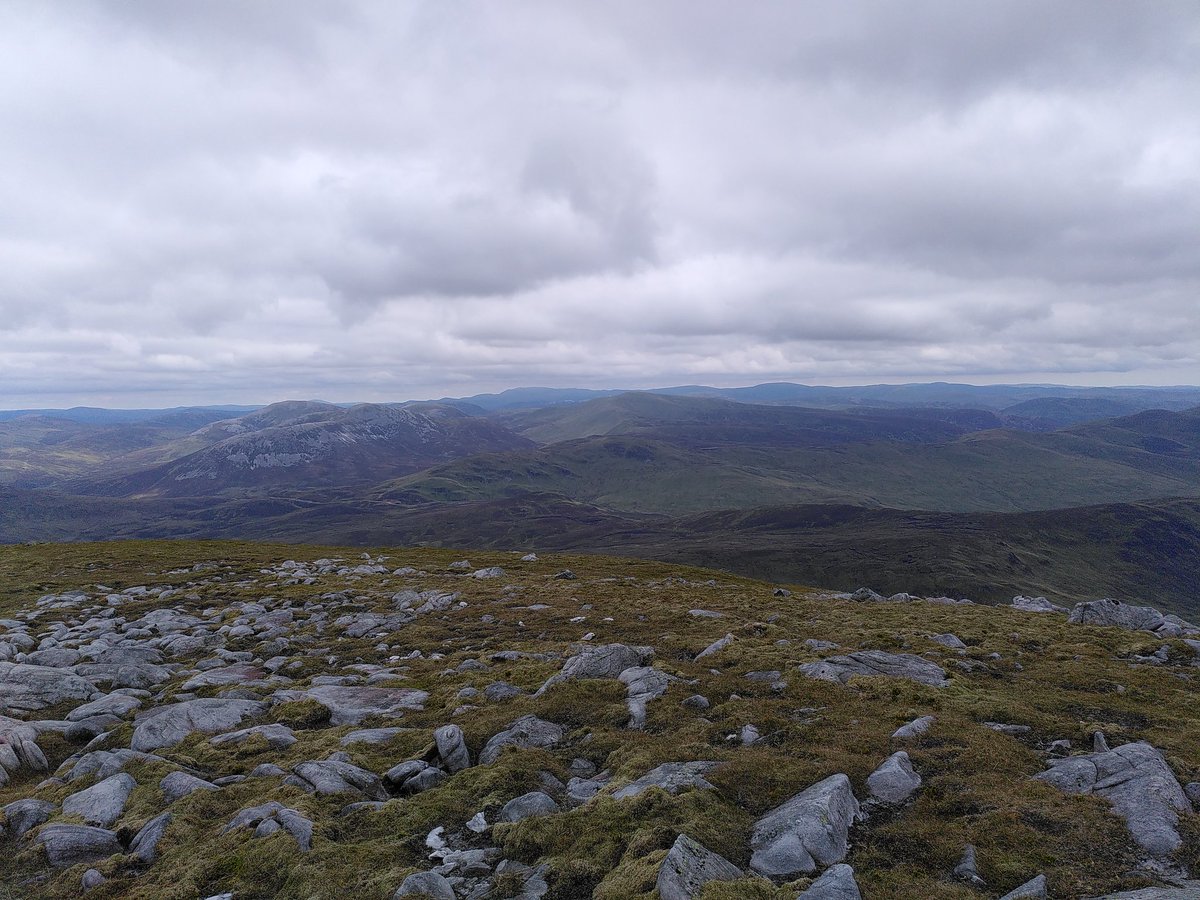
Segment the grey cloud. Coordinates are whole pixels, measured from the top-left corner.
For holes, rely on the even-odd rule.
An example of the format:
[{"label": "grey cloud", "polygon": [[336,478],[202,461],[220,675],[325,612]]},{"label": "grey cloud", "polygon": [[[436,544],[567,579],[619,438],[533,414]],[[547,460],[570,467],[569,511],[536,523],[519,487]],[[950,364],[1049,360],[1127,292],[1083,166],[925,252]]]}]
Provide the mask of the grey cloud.
[{"label": "grey cloud", "polygon": [[142,398],[264,401],[290,395],[379,400],[471,392],[533,382],[642,386],[682,381],[978,379],[1179,382],[1200,372],[1200,254],[1194,238],[1200,210],[1200,137],[1193,115],[1200,19],[1192,3],[908,4],[549,3],[229,2],[182,8],[149,4],[11,5],[0,52],[0,406]]}]

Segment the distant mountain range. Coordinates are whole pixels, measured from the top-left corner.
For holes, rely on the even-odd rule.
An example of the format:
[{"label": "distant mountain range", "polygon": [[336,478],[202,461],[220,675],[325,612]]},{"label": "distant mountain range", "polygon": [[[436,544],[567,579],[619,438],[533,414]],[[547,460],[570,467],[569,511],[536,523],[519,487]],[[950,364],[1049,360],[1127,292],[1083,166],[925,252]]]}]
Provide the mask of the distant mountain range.
[{"label": "distant mountain range", "polygon": [[676,388],[661,392],[558,391],[536,388],[436,402],[344,405],[296,400],[253,409],[217,407],[129,411],[80,410],[0,413],[0,541],[162,537],[249,537],[311,542],[594,551],[701,564],[783,581],[964,595],[991,601],[1034,590],[1066,600],[1107,593],[1195,614],[1200,605],[1200,388],[1056,388],[1044,386],[886,385],[851,389],[762,384],[744,389]]}]

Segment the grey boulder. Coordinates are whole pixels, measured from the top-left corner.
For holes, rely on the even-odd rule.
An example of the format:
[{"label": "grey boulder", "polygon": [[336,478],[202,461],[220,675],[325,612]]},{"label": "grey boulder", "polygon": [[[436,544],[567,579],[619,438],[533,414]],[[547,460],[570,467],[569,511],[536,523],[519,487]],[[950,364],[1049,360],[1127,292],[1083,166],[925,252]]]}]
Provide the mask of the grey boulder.
[{"label": "grey boulder", "polygon": [[797,896],[797,900],[861,900],[861,894],[855,879],[853,867],[843,863],[831,867]]},{"label": "grey boulder", "polygon": [[1000,900],[1047,900],[1047,882],[1044,875],[1039,875],[1004,895]]},{"label": "grey boulder", "polygon": [[79,825],[54,824],[43,827],[34,842],[45,849],[50,864],[57,868],[65,868],[81,863],[95,862],[123,852],[115,833],[101,828]]},{"label": "grey boulder", "polygon": [[136,785],[135,779],[125,773],[120,773],[111,776],[88,788],[68,796],[63,802],[63,814],[80,816],[88,825],[108,826],[117,820],[123,812],[130,794]]},{"label": "grey boulder", "polygon": [[653,649],[649,647],[632,647],[618,643],[586,647],[565,662],[561,671],[547,680],[534,695],[539,696],[552,686],[563,681],[577,679],[616,678],[627,669],[643,665],[646,660],[653,655]]},{"label": "grey boulder", "polygon": [[907,751],[898,751],[892,755],[868,777],[867,784],[872,798],[886,804],[900,804],[907,800],[921,785],[922,779],[913,769]]},{"label": "grey boulder", "polygon": [[152,819],[141,828],[133,839],[130,846],[130,854],[146,865],[152,864],[157,855],[157,846],[173,817],[168,811]]},{"label": "grey boulder", "polygon": [[132,750],[145,752],[176,745],[194,732],[213,734],[234,728],[247,718],[262,715],[267,711],[267,705],[258,701],[226,699],[196,699],[154,708],[143,713],[136,718],[133,738],[131,744]]},{"label": "grey boulder", "polygon": [[164,777],[160,782],[160,787],[168,803],[172,803],[198,790],[213,791],[219,790],[218,786],[197,777],[181,771],[175,771]]},{"label": "grey boulder", "polygon": [[100,696],[101,691],[90,681],[62,668],[6,662],[0,662],[0,713],[9,710],[19,712],[30,712],[73,701],[90,701]]},{"label": "grey boulder", "polygon": [[0,810],[3,814],[5,826],[13,838],[19,838],[34,828],[46,822],[57,808],[55,804],[34,798],[25,798],[8,804]]},{"label": "grey boulder", "polygon": [[686,835],[680,834],[669,851],[659,870],[656,885],[661,900],[693,900],[707,883],[715,881],[731,881],[744,877],[744,873],[723,857],[711,851]]},{"label": "grey boulder", "polygon": [[407,876],[393,895],[394,900],[398,898],[416,896],[425,897],[431,900],[455,900],[456,895],[451,884],[444,876],[434,872],[418,872]]},{"label": "grey boulder", "polygon": [[302,691],[279,691],[273,696],[276,701],[314,700],[329,709],[331,725],[355,725],[372,716],[399,717],[406,711],[421,711],[429,697],[428,693],[418,689],[336,685],[321,685]]},{"label": "grey boulder", "polygon": [[1133,840],[1151,857],[1163,859],[1175,852],[1183,844],[1178,829],[1178,812],[1191,811],[1191,806],[1180,784],[1158,750],[1145,742],[1134,742],[1106,751],[1050,760],[1048,770],[1035,776],[1069,794],[1094,794],[1107,800],[1117,814],[1124,818]]},{"label": "grey boulder", "polygon": [[373,773],[349,763],[336,760],[306,761],[293,767],[295,781],[286,778],[287,783],[293,783],[305,790],[320,795],[347,793],[359,793],[372,800],[387,800],[388,796],[380,778]]},{"label": "grey boulder", "polygon": [[440,727],[434,731],[434,738],[438,755],[444,768],[452,774],[471,766],[469,751],[466,746],[463,731],[458,725],[451,724]]},{"label": "grey boulder", "polygon": [[831,656],[817,662],[802,664],[798,669],[808,677],[845,684],[853,676],[881,676],[905,679],[935,687],[943,687],[947,683],[945,671],[932,662],[911,654],[894,654],[883,651],[865,650],[837,656]]},{"label": "grey boulder", "polygon": [[486,744],[479,757],[480,764],[489,764],[496,761],[505,748],[512,747],[523,749],[552,747],[563,739],[563,729],[558,725],[538,718],[532,715],[527,715],[516,720],[505,730],[494,735]]},{"label": "grey boulder", "polygon": [[513,823],[529,817],[551,814],[559,811],[559,806],[551,797],[542,792],[534,791],[522,795],[507,802],[501,809],[496,820],[500,822]]},{"label": "grey boulder", "polygon": [[1164,617],[1159,611],[1151,607],[1141,607],[1125,604],[1118,600],[1104,599],[1075,604],[1068,616],[1068,623],[1119,627],[1131,630],[1142,630],[1153,631],[1164,624]]},{"label": "grey boulder", "polygon": [[818,782],[766,814],[754,824],[751,839],[751,869],[768,877],[793,878],[842,861],[848,850],[848,832],[851,825],[861,814],[848,777],[839,773]]},{"label": "grey boulder", "polygon": [[684,788],[711,790],[715,788],[703,776],[720,764],[712,761],[692,761],[662,764],[638,779],[614,792],[613,797],[619,800],[635,797],[651,788],[660,788],[674,795]]}]

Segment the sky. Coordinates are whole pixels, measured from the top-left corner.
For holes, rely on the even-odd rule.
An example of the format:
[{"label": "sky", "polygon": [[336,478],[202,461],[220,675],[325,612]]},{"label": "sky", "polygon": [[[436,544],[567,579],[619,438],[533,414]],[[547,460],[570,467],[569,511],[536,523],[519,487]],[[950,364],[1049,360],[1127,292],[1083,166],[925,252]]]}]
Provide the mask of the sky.
[{"label": "sky", "polygon": [[152,3],[1,0],[0,33],[0,408],[260,403],[297,397],[359,402],[465,395],[523,385],[623,387],[792,381],[828,385],[943,380],[977,383],[1200,384],[1200,7],[1193,0],[1134,2],[715,2],[711,0],[341,2],[277,0]]}]

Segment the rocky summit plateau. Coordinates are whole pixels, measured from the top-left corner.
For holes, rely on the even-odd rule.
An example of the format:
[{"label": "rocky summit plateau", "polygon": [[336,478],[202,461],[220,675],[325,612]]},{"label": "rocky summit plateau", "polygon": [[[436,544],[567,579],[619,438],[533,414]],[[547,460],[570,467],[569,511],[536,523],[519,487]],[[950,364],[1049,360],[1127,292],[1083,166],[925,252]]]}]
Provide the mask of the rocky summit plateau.
[{"label": "rocky summit plateau", "polygon": [[707,570],[625,558],[428,549],[347,549],[224,542],[134,542],[0,547],[0,896],[7,898],[356,898],[682,900],[853,900],[857,898],[1198,898],[1200,886],[1200,628],[1177,616],[1099,596],[1070,608],[1022,595],[1007,603],[771,584]]}]

